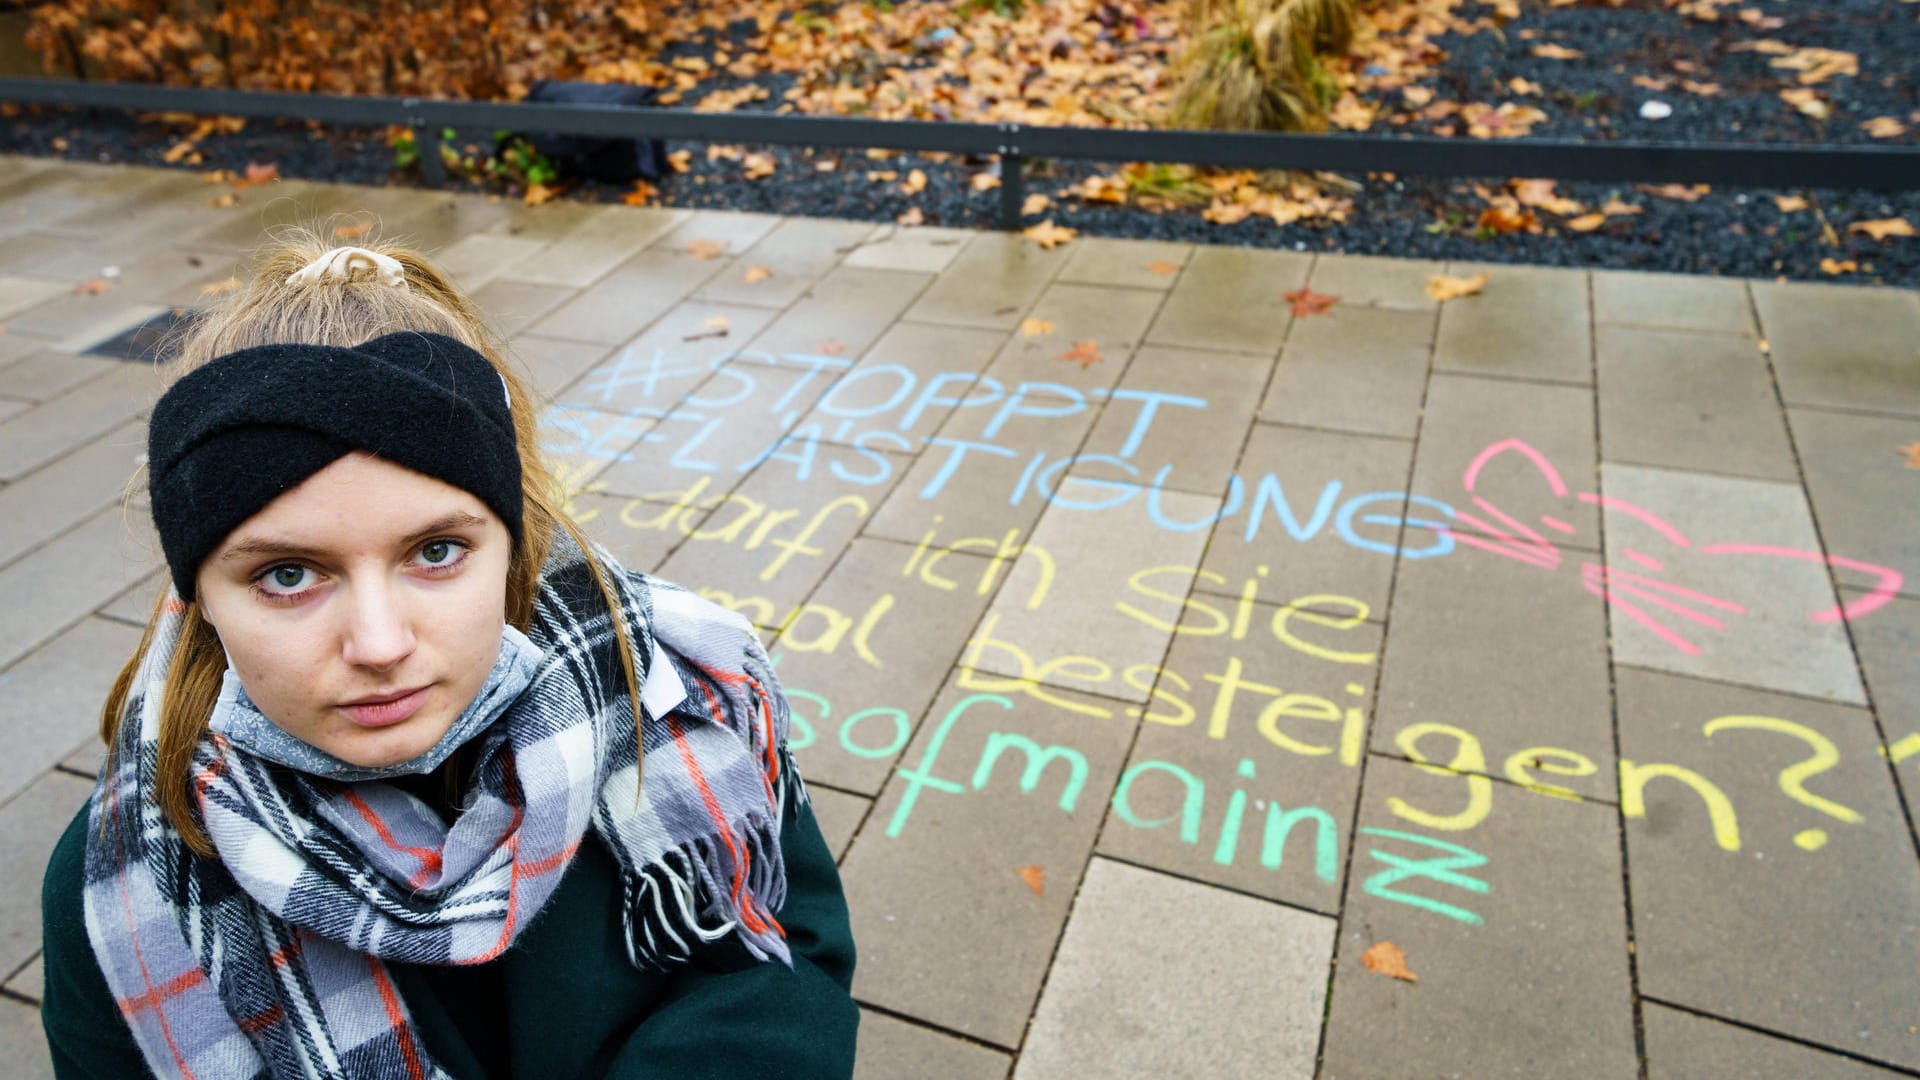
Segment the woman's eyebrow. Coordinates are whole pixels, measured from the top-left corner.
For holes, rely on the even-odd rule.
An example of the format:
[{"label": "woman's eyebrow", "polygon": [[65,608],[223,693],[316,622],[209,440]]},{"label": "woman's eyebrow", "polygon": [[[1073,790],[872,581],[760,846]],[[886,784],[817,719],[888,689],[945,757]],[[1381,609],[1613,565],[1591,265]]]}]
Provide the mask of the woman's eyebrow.
[{"label": "woman's eyebrow", "polygon": [[[323,550],[271,537],[244,537],[228,547],[220,557],[222,561],[266,555],[289,557],[320,557],[329,553]],[[399,546],[409,546],[436,533],[485,525],[484,519],[463,511],[456,511],[436,519],[403,539]]]}]

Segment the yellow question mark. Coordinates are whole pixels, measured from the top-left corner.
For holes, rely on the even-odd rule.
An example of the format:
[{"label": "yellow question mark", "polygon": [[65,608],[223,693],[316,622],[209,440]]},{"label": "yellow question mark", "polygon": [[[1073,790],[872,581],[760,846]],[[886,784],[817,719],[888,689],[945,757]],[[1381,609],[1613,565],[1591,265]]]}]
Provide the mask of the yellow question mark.
[{"label": "yellow question mark", "polygon": [[[1805,726],[1774,717],[1731,715],[1717,718],[1706,723],[1703,730],[1708,738],[1720,730],[1739,729],[1764,730],[1794,737],[1808,744],[1815,751],[1812,756],[1781,771],[1778,778],[1781,790],[1791,799],[1847,823],[1858,823],[1864,819],[1860,814],[1848,807],[1808,792],[1803,785],[1806,779],[1826,771],[1839,761],[1839,751],[1829,739]],[[1823,829],[1811,828],[1798,833],[1794,838],[1796,845],[1807,851],[1817,850],[1827,842],[1829,836]]]}]

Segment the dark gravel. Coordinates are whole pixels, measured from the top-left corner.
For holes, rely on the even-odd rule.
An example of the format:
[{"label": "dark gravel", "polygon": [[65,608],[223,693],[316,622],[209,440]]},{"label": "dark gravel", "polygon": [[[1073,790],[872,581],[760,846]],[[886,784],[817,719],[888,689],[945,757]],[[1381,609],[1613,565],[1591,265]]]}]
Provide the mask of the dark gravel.
[{"label": "dark gravel", "polygon": [[[1512,100],[1503,88],[1515,75],[1542,84],[1541,106],[1552,118],[1532,130],[1538,137],[1853,144],[1869,141],[1858,125],[1872,116],[1896,116],[1911,130],[1893,143],[1914,144],[1920,126],[1911,57],[1920,51],[1920,6],[1884,0],[1757,0],[1751,5],[1787,24],[1762,31],[1733,20],[1734,7],[1718,25],[1679,20],[1656,0],[1628,0],[1620,6],[1525,7],[1523,17],[1494,32],[1437,38],[1450,57],[1429,82],[1438,96],[1463,101]],[[1846,232],[1854,220],[1904,217],[1920,226],[1920,192],[1716,190],[1694,202],[1658,197],[1624,184],[1561,184],[1558,193],[1595,207],[1614,197],[1645,207],[1643,214],[1614,218],[1593,233],[1476,235],[1473,225],[1484,205],[1468,181],[1402,176],[1394,180],[1366,177],[1347,223],[1305,222],[1282,228],[1262,218],[1224,227],[1204,221],[1196,211],[1158,212],[1062,199],[1044,214],[1085,234],[1423,258],[1654,270],[1920,287],[1920,238],[1872,239]],[[773,178],[746,182],[736,161],[708,162],[703,145],[690,144],[693,168],[662,183],[662,204],[885,221],[918,206],[926,224],[993,228],[1000,193],[972,191],[971,175],[995,167],[991,160],[930,160],[906,153],[881,163],[863,153],[769,147],[780,166]],[[392,170],[393,156],[379,130],[253,121],[239,134],[202,139],[200,171],[273,161],[283,176],[360,183],[419,183]],[[28,109],[0,123],[0,152],[158,165],[179,132],[109,111]],[[1787,74],[1768,66],[1772,56],[1729,47],[1762,38],[1855,52],[1861,75],[1830,78],[1816,87],[1834,108],[1824,123],[1799,114],[1778,98]],[[1675,59],[1698,66],[1693,78],[1722,84],[1714,98],[1634,86],[1633,75],[1671,75]],[[1049,194],[1110,165],[1041,161],[1030,164],[1029,189]],[[869,169],[925,170],[928,189],[910,198],[896,184],[867,181]],[[1770,195],[1809,197],[1838,234],[1839,247],[1826,243],[1815,211],[1780,212]],[[629,186],[583,181],[565,197],[612,203],[626,194]],[[1531,54],[1543,42],[1579,50],[1585,59],[1559,62]],[[1640,119],[1639,106],[1651,98],[1673,105],[1673,116],[1657,121]],[[1832,276],[1820,268],[1822,259],[1854,260],[1859,272]],[[775,107],[786,84],[769,79],[770,100],[755,107]],[[461,132],[460,142],[491,143],[490,133]],[[454,178],[450,190],[487,190],[480,184]],[[814,168],[822,158],[842,162],[832,173]],[[700,51],[706,43],[682,42],[673,52]]]}]

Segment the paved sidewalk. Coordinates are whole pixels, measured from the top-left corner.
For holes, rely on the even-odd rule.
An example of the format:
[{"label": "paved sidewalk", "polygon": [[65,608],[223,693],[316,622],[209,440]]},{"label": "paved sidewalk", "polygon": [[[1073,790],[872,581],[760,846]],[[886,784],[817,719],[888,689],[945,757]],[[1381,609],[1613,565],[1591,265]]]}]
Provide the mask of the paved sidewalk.
[{"label": "paved sidewalk", "polygon": [[[47,1070],[36,1018],[39,866],[90,785],[97,709],[155,594],[159,561],[138,498],[121,508],[156,386],[150,368],[80,353],[226,279],[265,225],[315,211],[367,211],[441,260],[499,322],[551,404],[544,441],[575,489],[572,512],[625,560],[700,588],[762,624],[794,701],[797,756],[843,870],[858,939],[862,1078],[1920,1076],[1920,662],[1920,296],[1900,291],[1494,266],[1483,296],[1435,305],[1421,287],[1441,264],[1144,242],[1078,241],[1051,252],[1006,235],[704,212],[511,202],[285,181],[221,210],[195,174],[0,160],[0,856],[0,1072]],[[1304,286],[1339,299],[1326,314],[1293,317],[1281,293]],[[1390,943],[1418,982],[1369,970]],[[113,264],[107,292],[75,293]]]}]

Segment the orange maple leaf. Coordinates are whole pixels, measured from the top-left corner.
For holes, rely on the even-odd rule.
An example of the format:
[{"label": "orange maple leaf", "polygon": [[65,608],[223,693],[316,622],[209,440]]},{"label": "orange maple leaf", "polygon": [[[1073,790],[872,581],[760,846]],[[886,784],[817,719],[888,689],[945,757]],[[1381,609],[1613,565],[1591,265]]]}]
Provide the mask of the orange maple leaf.
[{"label": "orange maple leaf", "polygon": [[1044,895],[1044,869],[1036,864],[1017,868],[1016,873],[1035,895]]},{"label": "orange maple leaf", "polygon": [[[1905,464],[1906,468],[1920,469],[1920,442],[1915,442],[1899,448],[1905,457]],[[4,332],[4,324],[0,324],[0,332]]]},{"label": "orange maple leaf", "polygon": [[1072,348],[1058,357],[1059,360],[1079,363],[1084,371],[1094,363],[1104,359],[1098,349],[1096,341],[1092,340],[1076,341]]},{"label": "orange maple leaf", "polygon": [[819,351],[822,355],[833,356],[839,356],[847,350],[847,344],[836,339],[828,339],[819,345]]},{"label": "orange maple leaf", "polygon": [[345,224],[337,226],[333,229],[333,237],[337,239],[354,239],[366,235],[373,227],[374,223],[372,219],[367,219],[354,224]]},{"label": "orange maple leaf", "polygon": [[224,208],[236,205],[239,201],[238,195],[232,192],[227,192],[210,200],[209,205],[216,208]]},{"label": "orange maple leaf", "polygon": [[1875,240],[1884,240],[1890,237],[1912,237],[1917,235],[1913,225],[1903,217],[1857,221],[1848,225],[1848,232],[1866,235]]},{"label": "orange maple leaf", "polygon": [[1146,266],[1153,274],[1164,276],[1178,272],[1182,268],[1181,264],[1163,260],[1152,260]]},{"label": "orange maple leaf", "polygon": [[111,288],[110,282],[103,278],[96,277],[82,282],[76,285],[73,291],[74,295],[97,295],[105,293]]},{"label": "orange maple leaf", "polygon": [[625,205],[634,206],[644,206],[650,204],[657,195],[657,189],[653,184],[643,179],[636,179],[634,183],[634,189],[623,196],[622,200]]},{"label": "orange maple leaf", "polygon": [[720,257],[727,251],[728,246],[726,242],[702,238],[692,240],[683,245],[682,250],[697,259],[708,260]]},{"label": "orange maple leaf", "polygon": [[1051,334],[1054,330],[1054,322],[1035,318],[1025,318],[1020,325],[1020,330],[1023,336],[1030,337]]},{"label": "orange maple leaf", "polygon": [[1283,298],[1291,302],[1291,311],[1296,316],[1304,317],[1326,313],[1338,300],[1337,296],[1313,293],[1306,285],[1298,289],[1283,293]]},{"label": "orange maple leaf", "polygon": [[1407,968],[1405,952],[1392,942],[1381,941],[1362,953],[1362,961],[1370,972],[1409,982],[1418,982],[1417,976]]},{"label": "orange maple leaf", "polygon": [[769,267],[762,265],[756,265],[748,268],[743,275],[743,282],[750,284],[754,284],[772,277],[774,272]]}]

